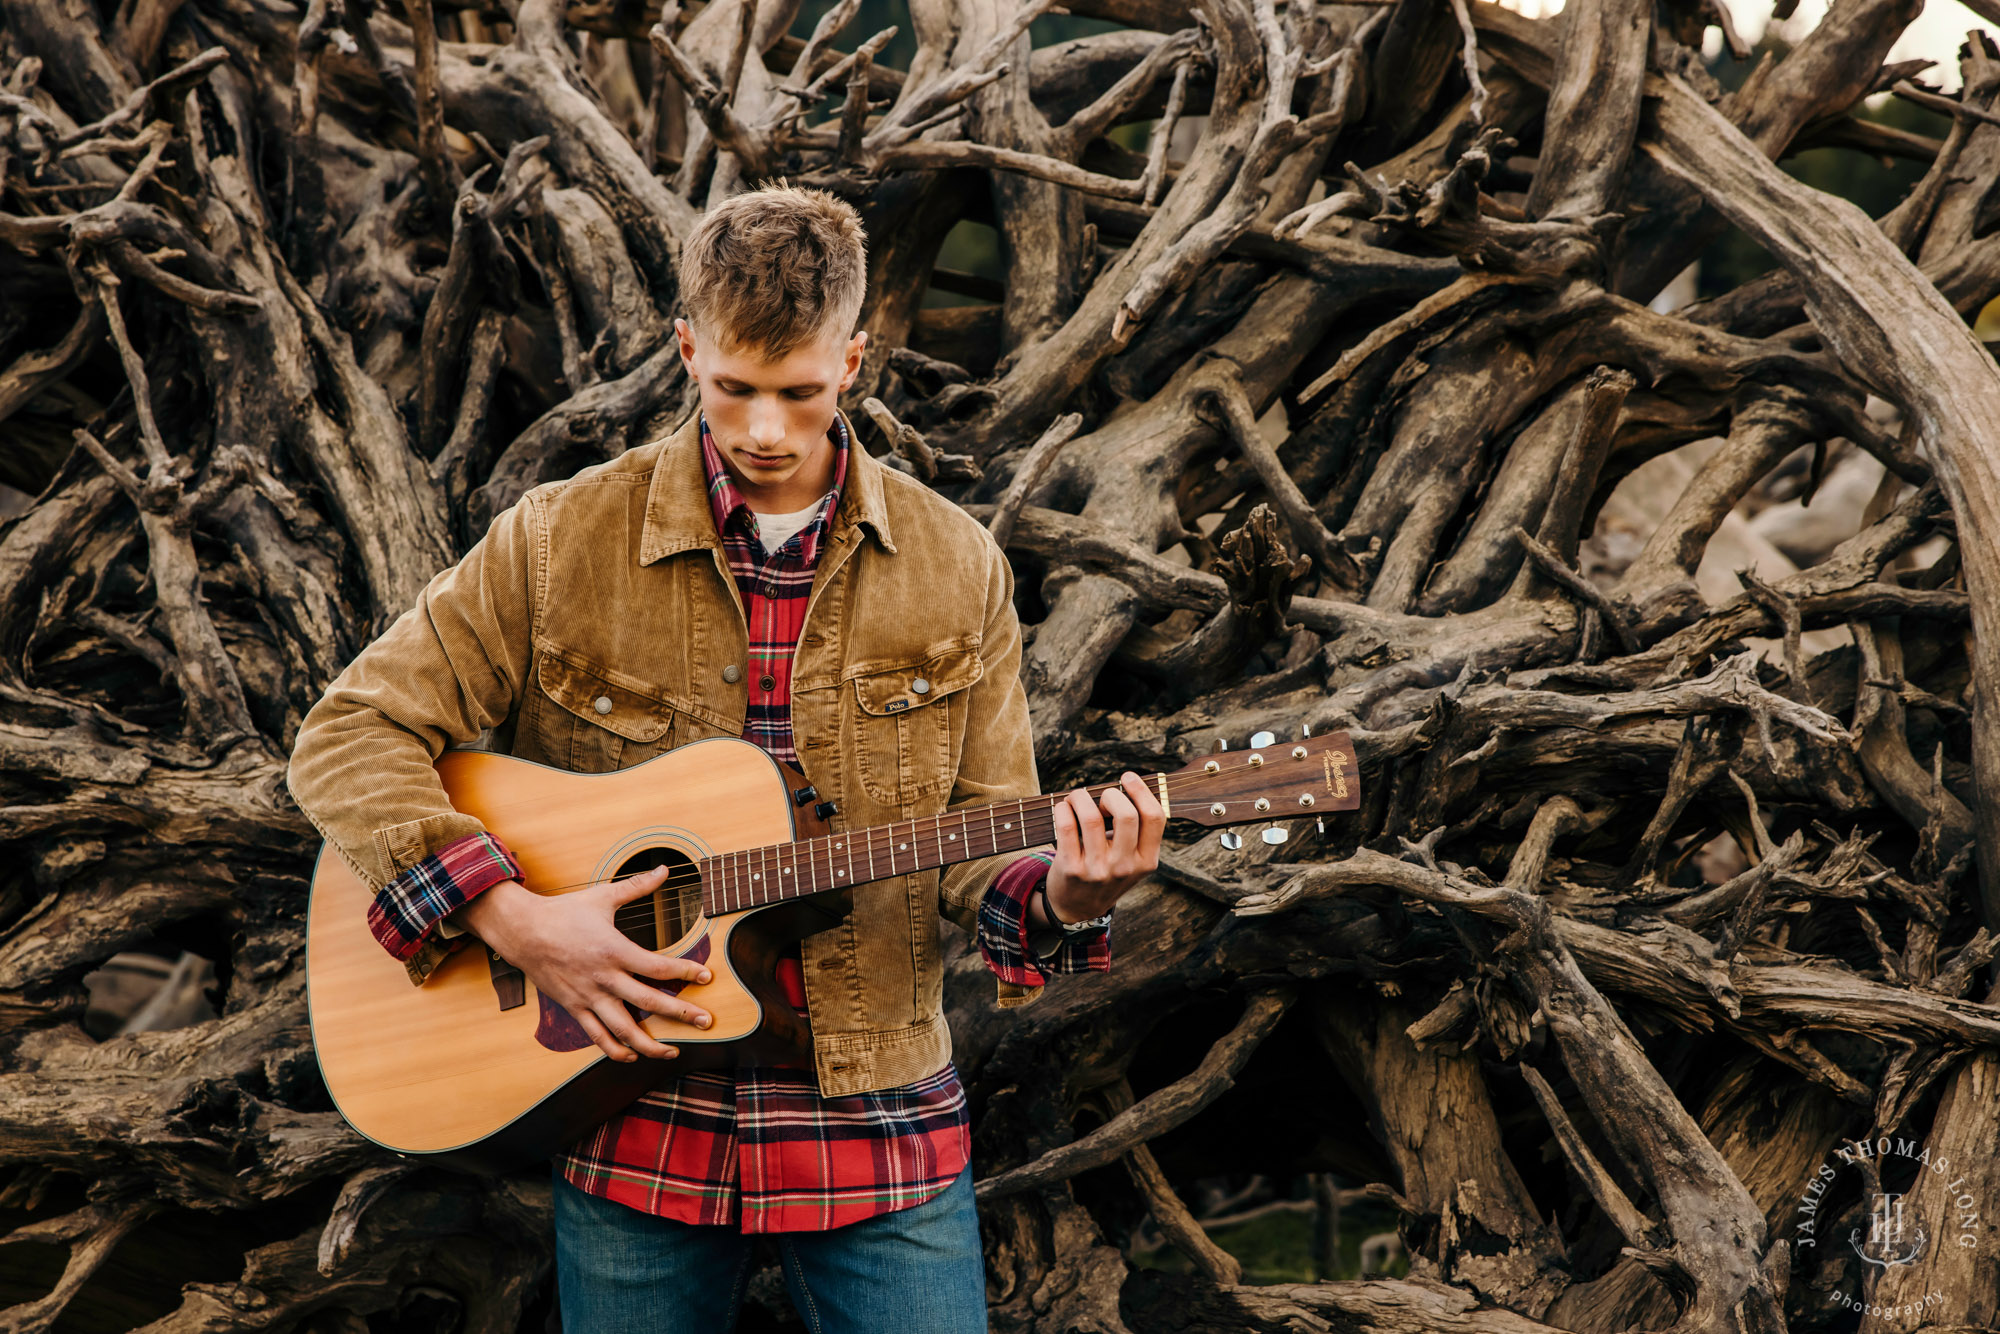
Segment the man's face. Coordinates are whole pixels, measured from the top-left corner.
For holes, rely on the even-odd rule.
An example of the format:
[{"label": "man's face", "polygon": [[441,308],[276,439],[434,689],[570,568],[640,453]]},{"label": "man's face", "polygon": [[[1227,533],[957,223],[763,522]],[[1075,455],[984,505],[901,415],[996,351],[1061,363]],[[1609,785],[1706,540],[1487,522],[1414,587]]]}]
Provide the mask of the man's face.
[{"label": "man's face", "polygon": [[827,434],[835,415],[837,398],[857,376],[867,335],[859,332],[844,340],[836,330],[773,361],[752,347],[722,348],[713,338],[700,338],[685,319],[676,319],[675,328],[685,365],[699,385],[702,408],[720,454],[753,508],[777,511],[796,510],[812,503],[831,486],[832,444]]}]

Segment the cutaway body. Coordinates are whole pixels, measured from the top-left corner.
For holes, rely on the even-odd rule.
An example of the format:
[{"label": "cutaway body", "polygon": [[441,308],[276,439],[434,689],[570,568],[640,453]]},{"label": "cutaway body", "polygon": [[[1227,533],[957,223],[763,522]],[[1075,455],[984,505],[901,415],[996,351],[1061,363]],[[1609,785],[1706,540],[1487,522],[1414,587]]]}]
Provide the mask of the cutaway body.
[{"label": "cutaway body", "polygon": [[[366,927],[372,893],[339,856],[321,851],[308,914],[308,995],[314,1041],[326,1083],[340,1111],[359,1132],[397,1152],[488,1171],[546,1156],[675,1073],[743,1062],[813,1065],[812,1032],[776,982],[775,965],[790,943],[840,923],[857,885],[1054,842],[1057,796],[1036,794],[865,828],[828,829],[805,776],[743,739],[709,737],[612,774],[575,773],[488,752],[447,752],[436,765],[453,807],[479,818],[519,859],[526,888],[545,895],[569,892],[664,863],[671,868],[659,891],[617,909],[616,926],[644,948],[696,959],[710,967],[711,983],[655,982],[699,1004],[715,1018],[708,1030],[646,1013],[639,1020],[651,1035],[680,1049],[671,1061],[616,1062],[604,1056],[565,1010],[537,993],[521,972],[477,942],[447,958],[419,988]],[[1281,817],[1354,810],[1360,802],[1359,766],[1347,732],[1308,736],[1293,741],[1258,732],[1249,750],[1201,757],[1172,772],[1146,775],[1166,815],[1212,826],[1264,822],[1267,844],[1285,840]]]}]

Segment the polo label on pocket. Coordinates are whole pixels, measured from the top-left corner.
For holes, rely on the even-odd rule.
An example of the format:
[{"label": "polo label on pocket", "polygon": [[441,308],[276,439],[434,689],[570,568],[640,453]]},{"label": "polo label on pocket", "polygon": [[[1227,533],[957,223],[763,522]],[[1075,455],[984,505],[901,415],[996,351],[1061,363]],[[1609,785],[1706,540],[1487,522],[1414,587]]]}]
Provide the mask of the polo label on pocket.
[{"label": "polo label on pocket", "polygon": [[884,711],[891,713],[907,709],[910,705],[910,701],[906,699],[902,699],[888,702],[884,707]]}]

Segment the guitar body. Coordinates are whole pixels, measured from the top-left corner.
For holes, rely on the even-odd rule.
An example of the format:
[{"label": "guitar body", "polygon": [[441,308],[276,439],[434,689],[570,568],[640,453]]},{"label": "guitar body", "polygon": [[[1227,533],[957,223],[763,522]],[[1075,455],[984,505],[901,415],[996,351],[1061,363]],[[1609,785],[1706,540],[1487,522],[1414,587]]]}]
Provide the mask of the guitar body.
[{"label": "guitar body", "polygon": [[567,892],[667,861],[674,867],[663,890],[617,910],[619,928],[643,947],[696,958],[710,967],[712,983],[657,982],[701,1006],[715,1018],[709,1031],[647,1013],[639,1020],[647,1033],[680,1049],[677,1059],[622,1063],[604,1056],[567,1014],[475,939],[446,958],[420,988],[374,938],[366,925],[373,894],[337,853],[323,847],[314,872],[307,921],[307,981],[312,1034],[321,1070],[338,1110],[360,1133],[390,1150],[473,1170],[500,1170],[546,1156],[669,1077],[694,1069],[730,1067],[745,1059],[811,1066],[811,1034],[776,982],[774,965],[788,943],[838,923],[842,911],[826,894],[712,917],[703,914],[694,863],[718,853],[787,842],[821,830],[791,798],[803,778],[748,741],[718,737],[688,744],[628,769],[602,774],[574,773],[487,751],[448,751],[436,764],[454,808],[477,817],[521,861],[523,884],[540,894]]}]

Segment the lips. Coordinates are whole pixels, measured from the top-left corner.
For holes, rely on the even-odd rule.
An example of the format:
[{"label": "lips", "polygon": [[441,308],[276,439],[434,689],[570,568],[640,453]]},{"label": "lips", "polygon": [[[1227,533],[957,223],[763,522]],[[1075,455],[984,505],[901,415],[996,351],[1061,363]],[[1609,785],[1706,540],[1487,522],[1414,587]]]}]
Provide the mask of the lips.
[{"label": "lips", "polygon": [[786,456],[769,456],[746,452],[741,456],[749,461],[760,466],[770,467],[779,465],[786,461]]}]

